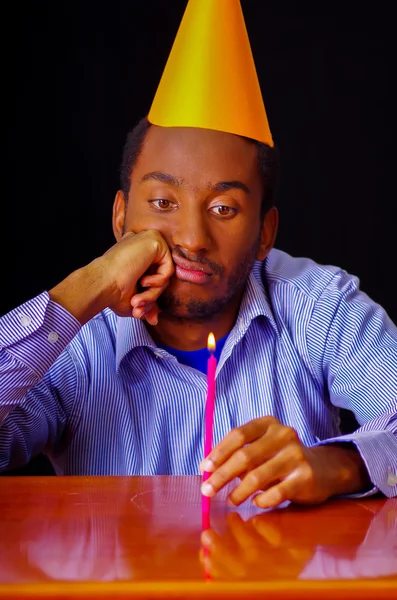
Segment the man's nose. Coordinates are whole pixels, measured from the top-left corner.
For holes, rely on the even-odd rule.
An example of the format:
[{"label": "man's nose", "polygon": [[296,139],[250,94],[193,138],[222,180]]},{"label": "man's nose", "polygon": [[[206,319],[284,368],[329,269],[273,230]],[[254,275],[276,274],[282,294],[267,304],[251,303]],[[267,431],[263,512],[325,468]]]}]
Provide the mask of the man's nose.
[{"label": "man's nose", "polygon": [[178,246],[185,249],[191,253],[198,253],[209,249],[211,242],[207,212],[199,209],[194,210],[187,207],[179,211],[178,217],[172,236],[172,241],[174,246]]}]

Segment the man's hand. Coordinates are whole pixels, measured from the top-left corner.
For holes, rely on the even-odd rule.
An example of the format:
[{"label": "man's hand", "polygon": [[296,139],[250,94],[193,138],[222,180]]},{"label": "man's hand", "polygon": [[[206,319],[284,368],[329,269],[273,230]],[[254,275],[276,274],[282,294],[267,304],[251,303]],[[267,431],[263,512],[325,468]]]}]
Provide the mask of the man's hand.
[{"label": "man's hand", "polygon": [[[174,272],[172,256],[164,239],[157,230],[149,230],[135,234],[131,232],[126,233],[121,240],[109,249],[105,254],[73,273],[49,292],[51,299],[63,306],[83,324],[104,308],[109,307],[120,316],[133,316],[137,318],[145,318],[152,326],[157,323],[159,310],[156,303],[157,299],[167,286],[170,278]],[[138,283],[143,290],[138,290]]]},{"label": "man's hand", "polygon": [[242,480],[228,497],[234,505],[238,505],[252,495],[256,494],[253,501],[259,507],[266,508],[275,506],[286,500],[298,503],[320,503],[335,495],[353,493],[368,489],[371,485],[365,465],[354,446],[347,444],[318,446],[310,448],[303,445],[294,429],[283,425],[275,418],[270,416],[256,419],[231,431],[212,451],[200,465],[201,470],[213,473],[202,486],[203,495],[213,496],[227,483],[238,477]]},{"label": "man's hand", "polygon": [[[158,310],[156,301],[167,286],[169,279],[174,272],[174,266],[169,249],[163,237],[155,230],[150,230],[135,234],[131,232],[125,234],[121,240],[106,252],[102,259],[106,263],[105,267],[109,281],[114,293],[108,305],[118,316],[133,316],[137,318],[145,318],[152,324],[157,321]],[[144,290],[138,293],[138,282]]]}]

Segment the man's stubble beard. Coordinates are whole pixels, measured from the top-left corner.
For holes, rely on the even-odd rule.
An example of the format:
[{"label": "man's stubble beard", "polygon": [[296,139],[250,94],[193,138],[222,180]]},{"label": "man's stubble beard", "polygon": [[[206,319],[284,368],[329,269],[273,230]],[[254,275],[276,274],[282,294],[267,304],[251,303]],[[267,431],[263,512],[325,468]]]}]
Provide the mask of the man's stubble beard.
[{"label": "man's stubble beard", "polygon": [[187,302],[182,302],[178,295],[166,289],[158,299],[157,303],[164,316],[169,319],[203,323],[212,320],[214,316],[226,309],[228,305],[238,297],[241,299],[246,283],[257,256],[261,240],[260,233],[250,249],[242,259],[235,270],[229,275],[226,292],[223,296],[206,301],[192,296]]}]

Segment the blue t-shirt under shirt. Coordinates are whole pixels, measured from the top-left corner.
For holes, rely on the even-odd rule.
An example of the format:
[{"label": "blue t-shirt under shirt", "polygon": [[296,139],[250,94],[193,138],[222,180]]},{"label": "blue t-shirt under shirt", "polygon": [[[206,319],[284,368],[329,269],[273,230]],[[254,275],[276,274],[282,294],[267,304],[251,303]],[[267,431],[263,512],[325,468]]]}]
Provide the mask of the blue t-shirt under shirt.
[{"label": "blue t-shirt under shirt", "polygon": [[[161,348],[165,350],[177,358],[177,360],[181,363],[196,369],[204,373],[207,373],[207,363],[209,356],[209,352],[207,347],[194,351],[181,351],[162,344],[156,344]],[[228,336],[228,334],[216,342],[216,349],[214,354],[218,362],[223,348]]]}]

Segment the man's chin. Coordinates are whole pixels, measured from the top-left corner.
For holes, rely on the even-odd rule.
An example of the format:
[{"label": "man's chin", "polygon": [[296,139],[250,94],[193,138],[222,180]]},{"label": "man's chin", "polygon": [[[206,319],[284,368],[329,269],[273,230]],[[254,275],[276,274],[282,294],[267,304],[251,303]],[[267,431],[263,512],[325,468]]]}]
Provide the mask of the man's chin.
[{"label": "man's chin", "polygon": [[216,300],[205,301],[199,297],[189,296],[185,298],[183,296],[172,293],[168,289],[158,298],[158,303],[162,316],[174,319],[196,320],[203,321],[210,319],[224,308],[224,301]]}]

